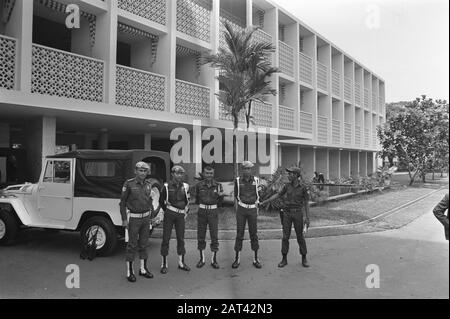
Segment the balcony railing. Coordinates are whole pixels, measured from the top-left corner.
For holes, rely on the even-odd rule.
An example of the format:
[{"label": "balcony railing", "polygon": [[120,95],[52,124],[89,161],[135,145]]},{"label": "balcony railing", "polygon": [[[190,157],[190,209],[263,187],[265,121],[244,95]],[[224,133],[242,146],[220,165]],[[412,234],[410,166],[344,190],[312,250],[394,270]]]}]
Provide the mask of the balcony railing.
[{"label": "balcony railing", "polygon": [[378,141],[377,132],[378,131],[374,130],[372,132],[372,144],[374,148],[377,148],[378,146]]},{"label": "balcony railing", "polygon": [[370,107],[369,102],[369,89],[365,88],[364,89],[364,109],[369,110]]},{"label": "balcony railing", "polygon": [[176,20],[177,30],[183,33],[198,39],[208,42],[210,42],[210,36],[211,14],[212,6],[210,0],[177,0],[177,11]]},{"label": "balcony railing", "polygon": [[364,145],[365,147],[369,147],[370,143],[370,130],[367,128],[365,128],[364,131]]},{"label": "balcony railing", "polygon": [[299,73],[300,81],[301,81],[308,84],[312,86],[313,84],[313,62],[312,58],[303,53],[299,52]]},{"label": "balcony railing", "polygon": [[372,111],[376,112],[377,110],[378,98],[376,94],[374,93],[372,93],[372,102],[371,100],[372,104],[371,102],[372,106]]},{"label": "balcony railing", "polygon": [[270,103],[266,103],[268,102],[263,103],[258,101],[256,101],[252,103],[253,107],[252,115],[254,118],[255,124],[260,127],[272,127],[272,113],[273,105]]},{"label": "balcony railing", "polygon": [[104,95],[104,62],[99,60],[35,44],[32,44],[32,69],[31,92],[50,95],[98,102],[102,102]]},{"label": "balcony railing", "polygon": [[17,41],[16,39],[0,35],[0,88],[12,90],[15,89],[16,67]]},{"label": "balcony railing", "polygon": [[383,114],[384,108],[384,102],[382,97],[380,95],[379,100],[379,113],[382,114]]},{"label": "balcony railing", "polygon": [[300,132],[308,134],[312,134],[313,132],[313,126],[312,117],[313,117],[312,113],[301,111],[300,112]]},{"label": "balcony railing", "polygon": [[352,141],[352,124],[350,123],[346,123],[345,121],[344,126],[344,144],[349,145],[351,145]]},{"label": "balcony railing", "polygon": [[165,77],[160,75],[144,71],[117,65],[116,70],[116,104],[162,111],[165,111]]},{"label": "balcony railing", "polygon": [[166,25],[166,0],[118,0],[118,7],[121,9],[139,16],[160,24]]},{"label": "balcony railing", "polygon": [[362,101],[361,84],[357,82],[355,82],[355,87],[354,85],[355,91],[354,90],[355,98],[355,103],[356,105],[361,107],[362,105]]},{"label": "balcony railing", "polygon": [[319,62],[317,62],[317,84],[318,88],[324,91],[328,92],[328,70],[327,66]]},{"label": "balcony railing", "polygon": [[332,70],[332,94],[335,96],[340,97],[341,93],[341,85],[340,80],[341,82],[341,77],[340,73],[334,70]]},{"label": "balcony railing", "polygon": [[353,87],[353,83],[352,79],[348,77],[344,77],[344,99],[348,102],[352,102],[353,95],[352,92]]},{"label": "balcony railing", "polygon": [[176,113],[181,114],[190,115],[195,117],[206,118],[210,118],[210,88],[184,81],[176,80],[175,103],[175,109]]},{"label": "balcony railing", "polygon": [[253,40],[259,42],[268,43],[272,44],[272,36],[261,29],[257,29],[254,33],[253,36]]},{"label": "balcony railing", "polygon": [[338,120],[334,120],[333,118],[332,123],[332,143],[337,145],[341,143],[341,127],[340,123],[342,123]]},{"label": "balcony railing", "polygon": [[281,41],[279,41],[279,68],[281,72],[291,77],[294,77],[294,50],[292,47],[285,43]]},{"label": "balcony railing", "polygon": [[279,127],[280,129],[291,130],[295,130],[295,114],[294,109],[284,106],[280,105],[279,108]]},{"label": "balcony railing", "polygon": [[318,142],[321,143],[328,143],[328,127],[329,127],[328,123],[328,119],[327,117],[319,116],[317,118],[317,130]]},{"label": "balcony railing", "polygon": [[362,139],[362,131],[360,126],[355,125],[355,145],[361,145]]}]

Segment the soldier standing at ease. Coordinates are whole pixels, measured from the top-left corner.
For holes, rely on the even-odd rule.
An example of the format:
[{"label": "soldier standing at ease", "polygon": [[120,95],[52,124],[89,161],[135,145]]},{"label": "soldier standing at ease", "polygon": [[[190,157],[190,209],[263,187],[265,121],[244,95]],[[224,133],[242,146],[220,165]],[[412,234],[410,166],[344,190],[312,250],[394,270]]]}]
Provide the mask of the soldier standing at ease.
[{"label": "soldier standing at ease", "polygon": [[200,253],[200,259],[197,264],[197,268],[202,268],[205,264],[204,251],[206,247],[206,242],[205,240],[207,228],[209,226],[211,241],[210,248],[213,253],[211,261],[212,268],[219,269],[220,267],[217,261],[217,253],[219,248],[218,235],[218,205],[223,195],[223,189],[221,184],[215,181],[214,176],[214,168],[207,166],[203,170],[203,177],[204,179],[197,183],[194,189],[196,203],[199,204],[197,225],[198,243],[198,249]]},{"label": "soldier standing at ease", "polygon": [[185,263],[185,254],[186,254],[184,238],[185,230],[185,219],[188,213],[190,197],[189,192],[189,185],[183,182],[185,171],[181,166],[176,165],[172,169],[172,178],[169,183],[165,183],[160,196],[160,206],[164,209],[163,232],[163,238],[161,246],[162,263],[161,268],[161,273],[166,274],[168,270],[167,258],[169,250],[169,244],[173,226],[175,226],[175,228],[177,239],[177,252],[179,257],[178,268],[185,271],[190,271],[190,269]]},{"label": "soldier standing at ease", "polygon": [[[153,274],[147,269],[147,260],[148,256],[147,249],[150,225],[150,216],[153,208],[151,195],[152,187],[145,179],[150,168],[146,162],[138,162],[135,166],[135,171],[136,177],[125,182],[122,189],[120,205],[120,211],[123,223],[123,226],[127,228],[129,235],[126,251],[127,275],[128,281],[135,282],[136,278],[134,274],[133,264],[136,251],[138,250],[141,263],[140,268],[139,275],[148,278],[153,278]],[[130,212],[128,221],[127,208]]]},{"label": "soldier standing at ease", "polygon": [[283,213],[283,236],[281,253],[282,251],[282,260],[277,266],[281,268],[284,267],[288,264],[287,260],[287,256],[289,248],[289,240],[293,223],[302,257],[302,265],[305,267],[309,267],[306,255],[307,255],[307,251],[306,242],[303,233],[303,226],[304,222],[309,228],[309,197],[307,189],[300,181],[301,175],[301,169],[297,167],[293,167],[287,170],[290,183],[284,185],[281,191],[262,202],[261,203],[262,206],[279,197],[286,195],[285,200],[286,208]]},{"label": "soldier standing at ease", "polygon": [[259,200],[259,178],[251,174],[252,168],[254,165],[249,161],[244,161],[242,164],[242,176],[235,179],[234,192],[237,203],[236,215],[237,227],[237,232],[234,249],[235,251],[235,260],[231,267],[235,269],[239,267],[240,263],[240,253],[242,249],[242,243],[244,238],[245,226],[247,220],[251,243],[251,248],[254,252],[254,257],[253,266],[259,269],[262,266],[258,258],[258,251],[259,247],[257,231],[257,220]]}]

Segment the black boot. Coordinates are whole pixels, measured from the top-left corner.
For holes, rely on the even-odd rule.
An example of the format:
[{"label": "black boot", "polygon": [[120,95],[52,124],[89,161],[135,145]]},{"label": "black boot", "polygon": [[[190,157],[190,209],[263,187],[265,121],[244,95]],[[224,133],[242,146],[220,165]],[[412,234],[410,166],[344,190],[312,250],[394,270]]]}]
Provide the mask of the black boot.
[{"label": "black boot", "polygon": [[257,251],[255,251],[255,255],[253,264],[255,268],[259,269],[263,267],[262,266],[259,260],[258,261],[258,256]]},{"label": "black boot", "polygon": [[178,268],[185,271],[190,271],[190,267],[186,265],[184,259],[184,255],[182,255],[181,258],[181,264],[182,264],[181,266],[179,263]]},{"label": "black boot", "polygon": [[302,266],[306,268],[310,267],[310,266],[307,260],[306,255],[302,255]]},{"label": "black boot", "polygon": [[145,259],[143,260],[144,264],[144,271],[143,273],[141,269],[140,268],[139,275],[149,279],[153,278],[153,274],[147,269],[147,259]]},{"label": "black boot", "polygon": [[133,262],[128,261],[127,263],[127,267],[129,274],[129,276],[127,273],[127,280],[130,282],[136,282],[136,278],[134,274],[133,266]]},{"label": "black boot", "polygon": [[167,256],[162,256],[162,264],[160,272],[163,274],[166,274],[168,271],[167,260]]},{"label": "black boot", "polygon": [[198,263],[197,264],[197,268],[202,268],[205,264],[203,250],[200,250],[200,259]]},{"label": "black boot", "polygon": [[240,255],[239,257],[240,253],[238,252],[236,252],[235,259],[234,263],[232,264],[232,268],[235,269],[239,267],[240,263]]},{"label": "black boot", "polygon": [[216,269],[219,269],[220,267],[218,263],[216,258],[217,252],[213,252],[213,258],[211,264],[212,267]]},{"label": "black boot", "polygon": [[282,260],[278,265],[279,268],[283,268],[284,267],[288,264],[287,259],[287,254],[283,254]]}]

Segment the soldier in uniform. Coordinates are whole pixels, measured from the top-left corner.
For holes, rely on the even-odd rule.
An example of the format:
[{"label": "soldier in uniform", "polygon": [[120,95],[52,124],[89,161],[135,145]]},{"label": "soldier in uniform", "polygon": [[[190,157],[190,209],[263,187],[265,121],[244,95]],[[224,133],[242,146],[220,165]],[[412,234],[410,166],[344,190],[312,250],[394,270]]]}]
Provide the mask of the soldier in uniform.
[{"label": "soldier in uniform", "polygon": [[[152,187],[145,179],[150,168],[146,162],[138,162],[135,166],[135,171],[136,177],[125,182],[122,189],[120,204],[120,211],[124,227],[128,230],[129,238],[126,250],[127,276],[128,281],[135,282],[136,278],[134,274],[133,263],[138,250],[141,263],[140,268],[139,275],[148,278],[153,278],[153,274],[147,269],[147,260],[148,256],[147,249],[150,225],[150,217],[153,208],[151,195]],[[127,217],[127,208],[130,211]]]},{"label": "soldier in uniform", "polygon": [[199,204],[197,228],[198,240],[198,249],[200,253],[200,259],[197,264],[197,268],[202,268],[205,264],[204,251],[206,247],[206,242],[205,240],[207,228],[209,226],[211,241],[210,248],[213,253],[211,261],[212,268],[219,269],[220,267],[217,261],[217,253],[219,248],[218,235],[218,205],[223,195],[223,189],[221,184],[215,181],[214,176],[214,169],[210,166],[206,166],[203,170],[203,177],[204,179],[197,183],[194,189],[196,203]]},{"label": "soldier in uniform", "polygon": [[257,220],[260,191],[259,188],[259,178],[251,174],[252,168],[254,165],[249,161],[244,161],[242,164],[242,176],[236,178],[234,188],[235,199],[237,203],[236,210],[237,232],[234,249],[235,251],[235,260],[231,267],[235,269],[239,267],[240,263],[240,253],[242,249],[242,243],[244,238],[245,226],[246,222],[248,222],[248,226],[251,244],[251,248],[254,252],[254,257],[253,266],[259,269],[262,266],[258,258],[258,251],[259,247],[257,231]]},{"label": "soldier in uniform", "polygon": [[305,267],[309,267],[306,255],[307,255],[307,250],[306,243],[303,232],[303,228],[304,222],[309,228],[309,195],[307,189],[304,184],[301,183],[301,169],[297,167],[293,167],[285,170],[289,173],[289,183],[284,186],[281,191],[261,203],[262,206],[279,197],[285,196],[285,203],[286,207],[283,213],[283,236],[281,253],[282,251],[282,260],[277,266],[281,268],[284,267],[288,264],[287,260],[287,256],[289,248],[289,240],[293,223],[302,257],[302,265]]},{"label": "soldier in uniform", "polygon": [[161,273],[166,274],[168,270],[167,258],[169,250],[169,244],[173,227],[175,226],[175,228],[177,239],[177,252],[179,257],[178,268],[185,271],[190,271],[190,267],[187,266],[185,262],[185,254],[186,254],[184,238],[185,228],[185,219],[188,213],[190,197],[189,192],[189,185],[183,182],[185,171],[183,167],[177,165],[172,168],[172,178],[169,183],[165,183],[160,196],[160,204],[164,211],[163,230],[163,237],[161,247],[161,254],[162,258]]}]

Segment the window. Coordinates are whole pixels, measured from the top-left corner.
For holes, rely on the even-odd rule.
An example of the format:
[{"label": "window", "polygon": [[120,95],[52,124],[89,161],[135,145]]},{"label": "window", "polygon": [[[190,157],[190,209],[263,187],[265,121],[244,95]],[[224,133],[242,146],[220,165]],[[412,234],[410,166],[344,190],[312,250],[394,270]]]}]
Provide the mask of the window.
[{"label": "window", "polygon": [[48,161],[44,175],[43,182],[52,183],[70,183],[70,161],[64,161],[60,160],[62,161]]},{"label": "window", "polygon": [[89,161],[91,162],[86,162],[84,166],[84,175],[88,177],[112,177],[116,176],[116,166],[115,162],[111,161]]}]

